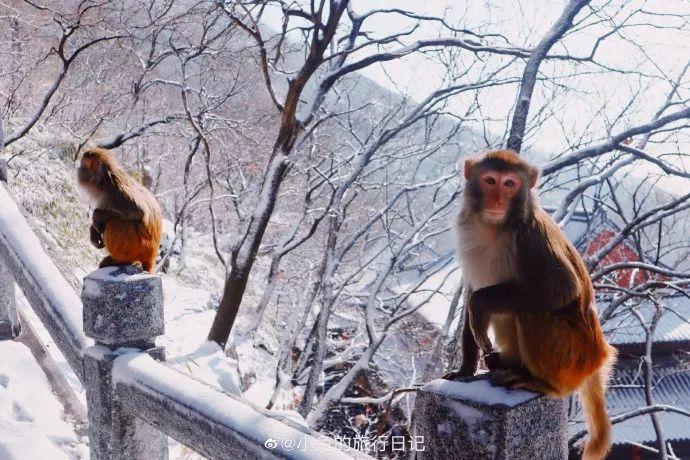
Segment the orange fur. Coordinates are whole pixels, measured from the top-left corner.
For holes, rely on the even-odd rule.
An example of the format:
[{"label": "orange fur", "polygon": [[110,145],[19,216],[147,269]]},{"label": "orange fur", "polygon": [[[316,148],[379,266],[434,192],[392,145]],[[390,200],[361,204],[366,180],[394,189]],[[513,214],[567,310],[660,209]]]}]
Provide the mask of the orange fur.
[{"label": "orange fur", "polygon": [[[610,446],[610,423],[606,411],[604,394],[609,372],[616,358],[616,350],[606,342],[594,303],[594,292],[590,277],[580,255],[558,226],[530,195],[523,196],[523,202],[510,205],[525,212],[515,213],[516,224],[488,224],[478,219],[482,208],[481,193],[476,184],[477,171],[497,170],[517,172],[530,189],[536,184],[539,170],[509,150],[498,150],[465,162],[464,174],[468,181],[463,210],[458,222],[460,251],[463,262],[465,280],[474,291],[508,282],[519,283],[526,279],[536,280],[536,284],[524,284],[533,296],[544,295],[538,299],[569,299],[560,305],[554,300],[542,300],[548,304],[540,308],[524,308],[494,311],[488,320],[494,330],[495,344],[500,353],[501,378],[510,386],[528,389],[556,397],[563,397],[579,390],[583,402],[590,435],[584,451],[584,458],[588,460],[603,460]],[[472,317],[478,317],[472,331],[477,344],[486,354],[492,345],[486,334],[486,314],[473,310],[471,301],[468,305]],[[524,303],[538,300],[527,296]]]},{"label": "orange fur", "polygon": [[102,233],[103,243],[112,260],[101,263],[108,265],[122,265],[138,263],[146,270],[150,272],[154,271],[162,233],[162,213],[158,202],[151,192],[124,171],[108,150],[90,147],[84,154],[81,164],[79,181],[81,186],[97,200],[97,208],[113,211],[113,215],[109,217]]},{"label": "orange fur", "polygon": [[146,271],[153,272],[159,248],[161,237],[161,226],[156,224],[154,219],[152,225],[134,224],[123,220],[113,219],[109,221],[103,234],[103,240],[107,251],[117,264],[129,264],[139,262]]},{"label": "orange fur", "polygon": [[519,360],[537,380],[533,382],[527,381],[517,386],[554,397],[565,397],[579,390],[590,435],[584,447],[583,460],[600,460],[605,458],[611,443],[611,428],[605,404],[605,392],[609,371],[616,358],[616,350],[606,342],[594,303],[594,293],[590,278],[580,256],[568,240],[560,235],[560,230],[544,211],[540,210],[539,217],[543,222],[552,245],[556,245],[556,253],[567,259],[574,272],[574,276],[579,282],[579,309],[570,316],[530,310],[518,312],[514,318],[516,326],[515,334],[504,336],[496,329],[496,342],[512,342],[507,347],[518,350]]},{"label": "orange fur", "polygon": [[525,164],[523,160],[512,150],[503,149],[493,151],[485,156],[496,159],[501,160],[509,164],[517,167],[521,167]]}]

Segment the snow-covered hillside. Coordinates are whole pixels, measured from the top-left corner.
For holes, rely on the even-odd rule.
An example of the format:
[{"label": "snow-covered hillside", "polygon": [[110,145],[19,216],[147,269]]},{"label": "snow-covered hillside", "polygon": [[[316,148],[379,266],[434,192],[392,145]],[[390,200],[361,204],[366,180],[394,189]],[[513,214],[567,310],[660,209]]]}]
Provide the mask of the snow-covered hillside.
[{"label": "snow-covered hillside", "polygon": [[0,460],[47,459],[55,460],[66,459],[85,459],[89,457],[86,440],[75,433],[75,428],[70,422],[65,420],[62,414],[62,406],[51,392],[47,379],[27,347],[18,342],[0,341],[0,418]]},{"label": "snow-covered hillside", "polygon": [[[271,394],[274,369],[270,353],[265,347],[254,347],[252,340],[245,340],[237,349],[237,356],[229,356],[215,344],[205,340],[219,299],[213,294],[221,291],[225,273],[215,257],[209,235],[191,233],[188,237],[184,268],[180,269],[177,260],[173,259],[167,274],[162,274],[165,303],[166,334],[157,341],[167,349],[168,362],[177,369],[222,390],[239,394],[260,405],[265,405]],[[76,434],[74,425],[64,417],[62,405],[51,392],[47,379],[27,348],[19,342],[0,342],[0,430],[3,434],[0,444],[0,459],[55,458],[81,459],[88,458],[88,440]],[[63,270],[63,274],[79,291],[81,278],[96,267],[102,254],[89,245],[87,232],[89,215],[88,204],[81,199],[74,183],[74,163],[58,149],[51,151],[47,161],[36,162],[22,156],[10,165],[10,189],[34,230],[40,237],[45,249]],[[27,300],[17,291],[19,303],[80,398],[84,402],[83,389],[35,315],[30,312]],[[198,458],[197,454],[171,440],[171,458]],[[241,326],[249,321],[245,314],[239,318]],[[242,363],[251,363],[251,368],[243,369]]]}]

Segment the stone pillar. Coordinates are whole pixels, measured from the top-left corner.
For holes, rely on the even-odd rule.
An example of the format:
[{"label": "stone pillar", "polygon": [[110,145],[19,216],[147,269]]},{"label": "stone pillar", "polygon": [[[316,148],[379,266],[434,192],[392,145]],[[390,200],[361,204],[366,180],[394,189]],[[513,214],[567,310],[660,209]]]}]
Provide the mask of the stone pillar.
[{"label": "stone pillar", "polygon": [[[0,340],[15,338],[20,334],[21,328],[16,309],[15,284],[12,274],[1,258],[0,261]],[[5,160],[0,160],[0,181],[7,187],[7,168]],[[1,139],[0,141],[0,150],[1,148]]]},{"label": "stone pillar", "polygon": [[567,413],[565,400],[545,397],[525,390],[512,390],[492,386],[486,378],[481,376],[462,381],[452,382],[444,380],[435,380],[426,384],[417,394],[413,418],[413,434],[417,447],[417,459],[460,459],[477,460],[487,459],[498,460],[509,459],[560,460],[568,458]]},{"label": "stone pillar", "polygon": [[92,460],[124,459],[129,460],[149,460],[168,459],[167,437],[151,426],[121,408],[114,397],[114,388],[112,384],[113,360],[123,353],[145,352],[160,360],[165,360],[163,348],[155,346],[155,337],[164,334],[162,279],[132,266],[108,267],[94,271],[85,278],[82,292],[84,333],[97,343],[84,352],[85,385],[88,409],[90,449]]}]

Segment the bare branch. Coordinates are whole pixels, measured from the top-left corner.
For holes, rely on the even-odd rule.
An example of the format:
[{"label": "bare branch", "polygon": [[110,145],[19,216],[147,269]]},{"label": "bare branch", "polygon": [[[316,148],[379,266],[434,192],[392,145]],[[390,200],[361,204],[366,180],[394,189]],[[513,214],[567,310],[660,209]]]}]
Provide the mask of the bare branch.
[{"label": "bare branch", "polygon": [[542,62],[551,48],[573,25],[573,20],[583,7],[589,4],[589,0],[571,0],[566,7],[561,15],[530,55],[526,64],[519,93],[507,144],[507,148],[520,152],[525,131],[534,87],[536,82],[537,73]]}]

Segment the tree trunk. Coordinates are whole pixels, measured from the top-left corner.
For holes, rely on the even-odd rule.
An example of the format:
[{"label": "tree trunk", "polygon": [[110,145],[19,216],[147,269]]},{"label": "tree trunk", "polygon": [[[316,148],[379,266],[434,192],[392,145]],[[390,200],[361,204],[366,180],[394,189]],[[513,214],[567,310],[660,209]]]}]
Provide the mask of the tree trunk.
[{"label": "tree trunk", "polygon": [[208,336],[209,340],[213,341],[224,347],[230,334],[240,306],[257,252],[274,209],[278,191],[285,175],[288,158],[292,152],[298,135],[304,127],[297,119],[297,110],[305,87],[324,60],[324,54],[331,44],[343,14],[350,0],[330,3],[331,8],[326,22],[321,30],[314,32],[321,38],[313,37],[304,63],[294,79],[290,81],[282,108],[281,120],[267,173],[264,178],[261,194],[244,236],[232,253],[231,269],[217,313]]},{"label": "tree trunk", "polygon": [[255,311],[252,319],[243,334],[250,334],[258,328],[263,318],[266,309],[274,293],[277,281],[276,276],[283,256],[279,254],[272,258],[264,291]]},{"label": "tree trunk", "polygon": [[304,396],[299,411],[301,415],[305,417],[311,412],[314,398],[320,382],[323,369],[323,362],[327,354],[326,345],[328,330],[328,323],[331,312],[331,307],[323,305],[318,315],[316,322],[312,364],[308,380],[305,387]]},{"label": "tree trunk", "polygon": [[[328,239],[324,252],[323,266],[325,267],[321,284],[321,308],[316,320],[314,349],[312,366],[299,413],[306,417],[312,409],[312,403],[318,387],[323,369],[323,364],[327,351],[326,346],[328,331],[328,324],[335,300],[334,295],[334,284],[333,275],[335,271],[335,248],[337,241],[337,235],[340,225],[339,214],[334,214],[329,217]],[[334,209],[340,209],[341,193],[334,202]]]},{"label": "tree trunk", "polygon": [[287,167],[287,152],[283,151],[273,156],[257,205],[246,230],[244,237],[232,251],[230,273],[226,281],[222,298],[207,339],[216,342],[224,349],[235,321],[242,301],[257,252],[274,209],[278,191],[283,180]]},{"label": "tree trunk", "polygon": [[224,348],[229,337],[233,325],[236,319],[246,286],[248,279],[248,272],[243,272],[233,268],[225,283],[224,292],[219,307],[208,336],[208,340],[214,341]]}]

